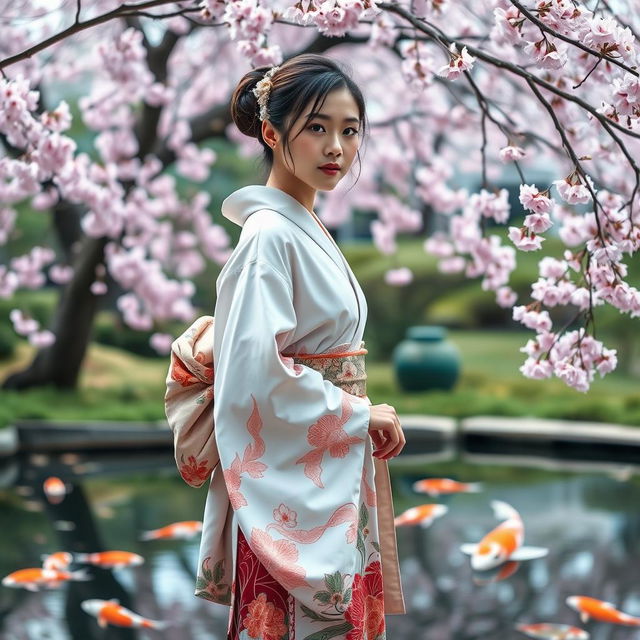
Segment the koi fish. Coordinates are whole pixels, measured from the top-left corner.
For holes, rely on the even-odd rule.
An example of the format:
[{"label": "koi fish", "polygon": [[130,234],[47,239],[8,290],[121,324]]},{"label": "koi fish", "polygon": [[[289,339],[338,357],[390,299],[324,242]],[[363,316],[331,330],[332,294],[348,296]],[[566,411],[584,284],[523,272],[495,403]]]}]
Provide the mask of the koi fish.
[{"label": "koi fish", "polygon": [[109,625],[121,627],[134,628],[143,628],[161,630],[169,626],[169,622],[151,620],[133,612],[120,605],[117,599],[106,600],[96,599],[89,599],[81,602],[81,608],[88,614],[96,617],[98,623],[101,628],[105,628]]},{"label": "koi fish", "polygon": [[55,476],[49,476],[43,483],[43,490],[48,501],[52,504],[59,504],[64,498],[67,492],[67,488],[64,482],[59,478]]},{"label": "koi fish", "polygon": [[190,539],[202,531],[203,521],[182,521],[173,523],[161,528],[143,532],[140,540],[171,539]]},{"label": "koi fish", "polygon": [[547,555],[549,549],[538,547],[528,547],[522,546],[524,538],[524,525],[518,512],[511,505],[494,499],[491,503],[496,518],[504,521],[483,537],[479,544],[465,544],[461,545],[462,552],[471,555],[471,567],[477,571],[486,571],[498,566],[509,560],[518,561],[539,558]]},{"label": "koi fish", "polygon": [[474,584],[482,586],[501,581],[510,577],[516,573],[521,563],[513,561],[508,561],[503,564],[489,571],[475,572],[473,578]]},{"label": "koi fish", "polygon": [[112,550],[103,552],[89,553],[80,553],[75,555],[76,562],[88,564],[106,569],[138,566],[144,563],[144,558],[137,554],[125,551]]},{"label": "koi fish", "polygon": [[589,640],[590,634],[586,631],[577,627],[563,624],[543,623],[536,623],[532,624],[521,624],[516,626],[516,630],[532,638],[546,640]]},{"label": "koi fish", "polygon": [[26,568],[14,572],[6,576],[2,581],[3,586],[15,588],[22,588],[32,591],[37,591],[42,587],[53,589],[58,587],[63,583],[70,580],[80,581],[89,580],[92,578],[83,570],[72,572],[62,571],[53,569],[35,568]]},{"label": "koi fish", "polygon": [[60,551],[48,555],[46,554],[42,556],[44,569],[63,570],[69,567],[69,566],[73,561],[72,553]]},{"label": "koi fish", "polygon": [[419,524],[424,527],[430,526],[436,518],[440,517],[448,511],[448,506],[440,504],[425,504],[413,507],[400,514],[394,520],[395,526],[406,526]]},{"label": "koi fish", "polygon": [[482,483],[464,483],[446,478],[428,478],[414,482],[412,486],[414,491],[422,493],[426,493],[432,496],[438,496],[442,494],[449,494],[467,492],[479,492],[482,488]]},{"label": "koi fish", "polygon": [[630,626],[640,626],[640,618],[631,616],[616,609],[612,603],[585,596],[571,596],[566,599],[566,604],[578,612],[582,621],[586,623],[590,618],[598,621]]}]

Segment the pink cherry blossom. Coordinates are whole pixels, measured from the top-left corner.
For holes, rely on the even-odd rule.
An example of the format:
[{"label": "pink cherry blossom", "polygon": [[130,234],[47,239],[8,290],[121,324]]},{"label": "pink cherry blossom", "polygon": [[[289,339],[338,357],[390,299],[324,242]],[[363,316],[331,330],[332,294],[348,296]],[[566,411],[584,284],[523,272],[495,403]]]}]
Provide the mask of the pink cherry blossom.
[{"label": "pink cherry blossom", "polygon": [[454,250],[453,245],[445,239],[446,237],[444,234],[436,232],[425,241],[423,246],[425,251],[426,252],[438,257],[448,257],[454,254]]},{"label": "pink cherry blossom", "polygon": [[520,368],[520,370],[526,378],[541,379],[552,377],[553,372],[553,365],[547,360],[537,360],[529,357]]},{"label": "pink cherry blossom", "polygon": [[454,257],[443,259],[438,262],[438,270],[444,273],[458,273],[464,271],[465,267],[467,263],[463,257],[459,256],[454,256]]},{"label": "pink cherry blossom", "polygon": [[41,331],[36,331],[32,332],[28,335],[28,339],[30,343],[34,346],[38,348],[44,348],[50,346],[55,343],[56,339],[54,333],[48,330]]},{"label": "pink cherry blossom", "polygon": [[499,153],[499,157],[502,162],[505,163],[517,161],[523,158],[527,155],[525,150],[518,146],[509,145],[500,149]]},{"label": "pink cherry blossom", "polygon": [[567,45],[560,41],[552,41],[546,37],[534,42],[530,42],[524,47],[524,51],[543,69],[558,69],[562,67],[567,63],[568,57]]},{"label": "pink cherry blossom", "polygon": [[388,270],[385,274],[385,282],[392,286],[405,286],[413,281],[413,273],[408,267],[401,267],[399,268]]},{"label": "pink cherry blossom", "polygon": [[596,360],[596,368],[601,377],[615,369],[617,365],[617,351],[614,349],[610,349],[604,348],[599,359]]},{"label": "pink cherry blossom", "polygon": [[479,194],[472,194],[469,198],[465,213],[470,215],[479,214],[488,218],[493,218],[496,222],[503,223],[507,221],[510,213],[510,206],[508,200],[508,190],[502,189],[497,193],[492,193],[482,188]]},{"label": "pink cherry blossom", "polygon": [[508,286],[500,286],[496,291],[496,301],[499,306],[506,308],[511,308],[515,303],[519,295]]},{"label": "pink cherry blossom", "polygon": [[552,278],[557,279],[561,278],[565,275],[568,265],[566,261],[557,259],[551,256],[544,256],[539,263],[539,272],[541,277],[548,278]]},{"label": "pink cherry blossom", "polygon": [[27,314],[18,309],[13,309],[10,313],[10,319],[14,326],[14,330],[20,335],[28,335],[38,330],[39,326],[39,322]]},{"label": "pink cherry blossom", "polygon": [[463,72],[471,70],[475,61],[475,57],[471,56],[468,52],[466,46],[463,46],[460,54],[454,42],[449,47],[451,58],[449,64],[442,67],[437,71],[437,75],[444,77],[450,80],[456,80]]},{"label": "pink cherry blossom", "polygon": [[519,200],[525,209],[534,213],[541,214],[549,214],[553,209],[554,201],[547,196],[542,193],[533,185],[528,185],[524,184],[520,186],[520,191]]},{"label": "pink cherry blossom", "polygon": [[533,231],[529,234],[520,228],[510,226],[508,236],[510,240],[514,243],[517,248],[523,251],[531,251],[541,249],[541,244],[544,238],[536,234]]},{"label": "pink cherry blossom", "polygon": [[585,370],[577,367],[565,360],[555,363],[554,368],[554,374],[568,385],[584,393],[588,390],[589,387],[587,374]]},{"label": "pink cherry blossom", "polygon": [[0,298],[6,299],[11,298],[20,285],[18,276],[15,272],[11,271],[4,265],[0,265]]},{"label": "pink cherry blossom", "polygon": [[591,199],[591,196],[586,186],[581,183],[574,184],[566,180],[558,180],[554,182],[558,190],[558,192],[561,198],[570,204],[588,203]]},{"label": "pink cherry blossom", "polygon": [[95,295],[102,295],[106,294],[108,289],[106,283],[102,281],[94,281],[90,286],[90,291]]},{"label": "pink cherry blossom", "polygon": [[513,307],[513,319],[520,322],[525,326],[536,331],[550,331],[552,325],[549,314],[546,310],[540,312],[532,310],[527,310],[526,306],[521,305]]},{"label": "pink cherry blossom", "polygon": [[74,273],[74,269],[69,265],[63,265],[57,264],[50,267],[49,272],[49,276],[51,280],[57,284],[65,284],[69,282],[73,277]]},{"label": "pink cherry blossom", "polygon": [[548,230],[553,224],[548,214],[544,213],[533,213],[528,215],[524,218],[523,225],[528,228],[532,232],[539,234]]}]

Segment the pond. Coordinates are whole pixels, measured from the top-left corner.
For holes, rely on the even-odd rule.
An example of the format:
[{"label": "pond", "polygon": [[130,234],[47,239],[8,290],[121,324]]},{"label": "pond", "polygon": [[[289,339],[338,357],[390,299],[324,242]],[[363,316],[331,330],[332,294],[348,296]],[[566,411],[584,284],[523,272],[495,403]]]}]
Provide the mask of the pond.
[{"label": "pond", "polygon": [[[449,509],[429,526],[397,527],[400,562],[407,614],[387,616],[387,640],[508,640],[527,637],[515,629],[518,624],[545,622],[579,626],[594,640],[631,640],[640,638],[639,629],[594,621],[583,623],[565,601],[571,595],[586,595],[614,603],[619,610],[640,616],[640,467],[633,462],[599,462],[593,452],[583,462],[542,456],[538,450],[536,457],[426,450],[419,455],[401,455],[390,464],[396,514],[422,503],[439,502]],[[145,557],[142,565],[115,569],[89,567],[90,580],[68,582],[55,589],[34,592],[0,586],[0,637],[7,640],[163,638],[174,640],[224,640],[229,608],[193,597],[199,537],[181,540],[141,540],[141,533],[176,521],[201,520],[206,490],[189,488],[178,476],[170,450],[142,452],[26,454],[6,462],[0,469],[0,577],[26,567],[40,567],[42,555],[58,551],[89,552],[107,549],[125,550]],[[520,513],[525,527],[525,544],[549,548],[547,557],[523,562],[503,574],[475,574],[459,545],[478,541],[498,524],[490,506],[492,500],[506,501]],[[84,600],[117,598],[123,606],[152,619],[174,621],[167,630],[100,629],[95,618],[80,607]],[[482,483],[481,491],[432,497],[414,492],[413,482],[430,476]],[[46,499],[41,485],[51,475],[62,477],[71,491],[56,505]]]}]

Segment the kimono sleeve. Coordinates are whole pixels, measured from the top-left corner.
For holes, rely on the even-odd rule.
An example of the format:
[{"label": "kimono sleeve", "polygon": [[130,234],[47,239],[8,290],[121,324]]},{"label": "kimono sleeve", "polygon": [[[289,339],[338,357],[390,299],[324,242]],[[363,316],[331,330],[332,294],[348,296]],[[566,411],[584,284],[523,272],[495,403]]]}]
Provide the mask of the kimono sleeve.
[{"label": "kimono sleeve", "polygon": [[291,286],[287,278],[268,263],[256,259],[219,282],[214,343],[214,407],[215,435],[227,490],[240,527],[251,548],[270,574],[302,604],[318,612],[327,584],[324,577],[338,573],[345,579],[355,574],[358,556],[357,541],[358,513],[365,452],[372,452],[368,431],[370,408],[368,400],[349,394],[323,378],[320,373],[282,356],[297,326]]}]

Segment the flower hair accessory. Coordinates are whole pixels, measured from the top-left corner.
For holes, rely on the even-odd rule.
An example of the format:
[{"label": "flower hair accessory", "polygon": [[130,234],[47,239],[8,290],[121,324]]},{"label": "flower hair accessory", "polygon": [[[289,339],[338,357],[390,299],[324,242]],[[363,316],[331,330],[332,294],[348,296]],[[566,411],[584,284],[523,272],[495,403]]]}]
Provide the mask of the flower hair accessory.
[{"label": "flower hair accessory", "polygon": [[252,92],[256,97],[260,108],[259,119],[263,122],[267,117],[267,104],[272,86],[272,78],[273,76],[279,68],[279,66],[274,66],[266,72],[264,76],[256,85]]}]

